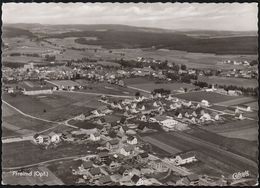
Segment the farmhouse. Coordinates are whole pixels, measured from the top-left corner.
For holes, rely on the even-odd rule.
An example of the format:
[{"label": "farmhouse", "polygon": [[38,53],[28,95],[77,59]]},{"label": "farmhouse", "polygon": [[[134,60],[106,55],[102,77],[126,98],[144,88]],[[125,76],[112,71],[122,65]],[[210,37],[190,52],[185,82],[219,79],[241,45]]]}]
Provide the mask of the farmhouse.
[{"label": "farmhouse", "polygon": [[201,103],[201,105],[208,107],[209,106],[209,102],[206,100],[202,100]]},{"label": "farmhouse", "polygon": [[180,154],[176,156],[173,160],[176,165],[182,165],[190,163],[197,161],[197,159],[195,157],[195,153],[193,152],[185,152],[187,153]]},{"label": "farmhouse", "polygon": [[129,135],[131,136],[128,136],[127,141],[128,144],[133,145],[137,144],[137,138],[133,136]]},{"label": "farmhouse", "polygon": [[51,142],[56,143],[60,142],[60,135],[54,132],[50,132],[48,135],[50,138]]},{"label": "farmhouse", "polygon": [[250,112],[251,111],[251,107],[246,105],[241,105],[243,104],[237,106],[237,108],[238,110]]},{"label": "farmhouse", "polygon": [[100,134],[97,132],[93,133],[91,133],[90,136],[90,140],[95,141],[99,141],[100,139]]},{"label": "farmhouse", "polygon": [[118,146],[119,143],[118,139],[113,139],[111,140],[106,143],[106,147],[111,150],[112,149],[118,149],[119,145]]}]

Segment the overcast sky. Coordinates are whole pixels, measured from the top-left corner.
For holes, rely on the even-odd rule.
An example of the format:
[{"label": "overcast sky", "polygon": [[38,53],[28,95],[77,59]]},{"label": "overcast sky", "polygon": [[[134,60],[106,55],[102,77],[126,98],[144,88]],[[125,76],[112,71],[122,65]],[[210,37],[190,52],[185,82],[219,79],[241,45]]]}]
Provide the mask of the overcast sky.
[{"label": "overcast sky", "polygon": [[2,7],[2,19],[4,23],[31,23],[54,24],[121,24],[138,26],[153,27],[172,29],[198,29],[221,30],[233,30],[237,31],[250,30],[257,30],[257,3],[231,3],[219,3],[221,4],[205,3],[201,4],[197,3],[188,4],[190,3],[152,3],[148,4],[138,3],[139,4],[131,3],[76,3],[4,3]]}]

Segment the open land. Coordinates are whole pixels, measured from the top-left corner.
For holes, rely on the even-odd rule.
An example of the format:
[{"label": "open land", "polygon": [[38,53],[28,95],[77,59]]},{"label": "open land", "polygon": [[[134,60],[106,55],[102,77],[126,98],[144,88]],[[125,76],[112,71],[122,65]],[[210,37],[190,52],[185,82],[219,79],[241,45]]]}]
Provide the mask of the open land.
[{"label": "open land", "polygon": [[245,87],[250,87],[254,88],[258,86],[258,82],[257,79],[249,79],[228,77],[210,76],[209,77],[203,76],[199,76],[198,79],[198,81],[207,82],[209,84],[226,85],[232,85],[242,87],[247,86]]}]

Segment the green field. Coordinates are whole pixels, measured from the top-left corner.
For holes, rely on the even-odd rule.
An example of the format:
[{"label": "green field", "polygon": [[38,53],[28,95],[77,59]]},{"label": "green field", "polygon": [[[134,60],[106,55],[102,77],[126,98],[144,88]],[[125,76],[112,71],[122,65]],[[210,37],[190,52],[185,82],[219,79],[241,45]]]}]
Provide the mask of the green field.
[{"label": "green field", "polygon": [[176,97],[187,100],[201,102],[202,100],[206,100],[210,102],[211,103],[219,103],[221,102],[230,100],[240,98],[240,97],[229,96],[216,93],[203,91],[197,91],[199,92],[194,92],[179,94],[175,95]]}]

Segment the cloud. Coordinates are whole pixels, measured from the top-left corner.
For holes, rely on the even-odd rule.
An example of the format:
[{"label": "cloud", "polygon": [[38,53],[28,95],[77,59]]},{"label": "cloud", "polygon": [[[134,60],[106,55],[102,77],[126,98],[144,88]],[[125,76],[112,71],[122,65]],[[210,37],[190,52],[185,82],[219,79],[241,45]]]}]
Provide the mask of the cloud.
[{"label": "cloud", "polygon": [[238,30],[257,30],[257,3],[201,3],[203,4],[195,3],[136,3],[60,3],[4,3],[2,7],[2,19],[4,23],[31,23],[54,24],[128,24],[138,26],[158,27],[172,29],[183,29],[187,28],[196,29]]}]

